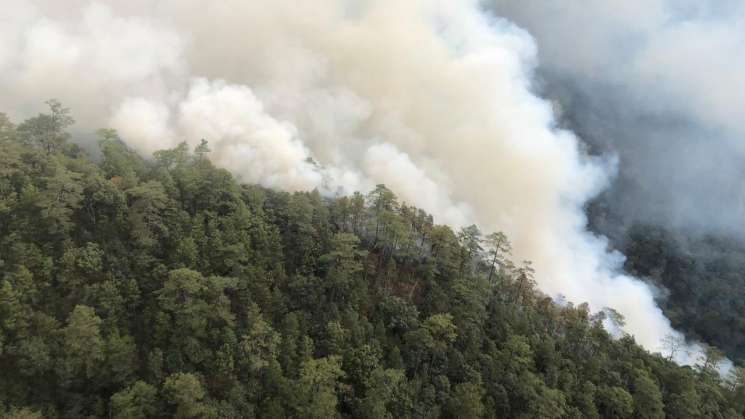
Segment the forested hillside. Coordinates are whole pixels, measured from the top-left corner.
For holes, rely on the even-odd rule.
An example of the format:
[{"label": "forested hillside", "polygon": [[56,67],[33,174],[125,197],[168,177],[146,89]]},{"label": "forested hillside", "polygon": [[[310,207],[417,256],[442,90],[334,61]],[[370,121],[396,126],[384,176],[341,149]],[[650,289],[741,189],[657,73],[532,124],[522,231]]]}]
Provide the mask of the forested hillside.
[{"label": "forested hillside", "polygon": [[239,183],[231,174],[210,164],[208,142],[190,151],[185,144],[144,159],[129,149],[113,131],[100,131],[100,155],[93,159],[71,141],[65,130],[72,120],[63,106],[51,101],[51,111],[16,125],[0,117],[0,418],[157,418],[337,418],[742,418],[745,413],[745,373],[740,368],[724,379],[717,374],[720,353],[711,348],[696,368],[680,367],[668,360],[669,353],[649,354],[629,336],[613,339],[602,327],[604,316],[590,314],[584,304],[559,306],[534,288],[530,263],[510,263],[508,239],[500,234],[482,234],[475,226],[458,231],[434,223],[429,215],[400,201],[382,184],[367,195],[327,198],[315,193],[285,193]]},{"label": "forested hillside", "polygon": [[612,246],[626,256],[625,270],[630,273],[644,278],[661,289],[657,299],[666,315],[677,329],[685,331],[689,337],[705,341],[720,348],[731,358],[741,362],[745,361],[745,243],[739,233],[728,234],[710,233],[643,222],[621,214],[614,204],[625,193],[617,189],[629,188],[622,176],[609,192],[600,196],[590,207],[589,213],[592,230],[609,237]]}]

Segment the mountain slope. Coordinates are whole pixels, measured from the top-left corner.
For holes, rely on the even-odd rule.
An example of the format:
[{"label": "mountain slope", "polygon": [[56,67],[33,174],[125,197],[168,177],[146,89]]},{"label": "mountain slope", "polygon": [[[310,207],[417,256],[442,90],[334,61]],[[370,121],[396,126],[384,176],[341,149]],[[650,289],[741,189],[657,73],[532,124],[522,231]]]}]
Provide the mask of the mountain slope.
[{"label": "mountain slope", "polygon": [[745,373],[725,384],[715,371],[720,356],[712,349],[697,369],[679,367],[662,355],[645,352],[628,336],[615,340],[602,328],[603,316],[590,314],[584,305],[559,306],[533,288],[531,264],[512,265],[503,235],[483,236],[474,226],[458,232],[434,223],[427,213],[399,202],[392,192],[381,185],[369,194],[329,199],[314,193],[285,193],[243,184],[209,162],[207,142],[192,152],[184,146],[157,152],[151,161],[137,156],[111,131],[101,131],[100,156],[96,163],[70,142],[64,128],[71,122],[64,107],[53,106],[52,111],[15,126],[0,117],[0,371],[0,411],[10,418],[45,417],[76,418],[212,417],[515,418],[653,418],[744,417]]}]

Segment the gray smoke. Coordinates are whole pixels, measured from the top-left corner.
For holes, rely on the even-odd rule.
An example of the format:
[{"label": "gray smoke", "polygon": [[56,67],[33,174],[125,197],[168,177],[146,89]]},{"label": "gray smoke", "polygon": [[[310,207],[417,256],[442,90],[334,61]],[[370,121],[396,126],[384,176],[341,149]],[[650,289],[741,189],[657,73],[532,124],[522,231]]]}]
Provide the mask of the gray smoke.
[{"label": "gray smoke", "polygon": [[488,7],[530,31],[539,45],[540,74],[545,81],[544,93],[561,104],[565,119],[597,152],[618,154],[621,177],[609,199],[616,212],[629,222],[636,221],[658,224],[695,233],[745,234],[745,119],[741,114],[745,104],[745,5],[736,1],[651,0],[597,1],[489,0]]},{"label": "gray smoke", "polygon": [[[595,311],[611,306],[626,316],[628,330],[644,346],[657,351],[661,338],[674,332],[656,304],[649,286],[620,272],[622,255],[606,252],[606,239],[587,233],[583,205],[604,188],[614,169],[613,159],[591,159],[585,155],[575,134],[559,128],[552,104],[534,94],[535,44],[530,34],[507,21],[485,13],[477,0],[329,0],[305,2],[290,0],[257,1],[135,0],[106,1],[0,0],[3,10],[13,10],[13,16],[0,21],[0,106],[17,119],[37,113],[44,99],[55,96],[75,111],[79,132],[90,132],[104,124],[116,128],[127,142],[145,154],[184,141],[196,145],[202,137],[210,140],[213,161],[246,181],[289,190],[318,189],[328,194],[370,190],[377,183],[386,183],[404,200],[432,212],[437,221],[457,227],[475,222],[487,231],[503,230],[512,238],[515,258],[534,260],[539,286],[550,295],[562,294],[575,303],[587,301]],[[692,358],[681,355],[680,362],[690,363]]]}]

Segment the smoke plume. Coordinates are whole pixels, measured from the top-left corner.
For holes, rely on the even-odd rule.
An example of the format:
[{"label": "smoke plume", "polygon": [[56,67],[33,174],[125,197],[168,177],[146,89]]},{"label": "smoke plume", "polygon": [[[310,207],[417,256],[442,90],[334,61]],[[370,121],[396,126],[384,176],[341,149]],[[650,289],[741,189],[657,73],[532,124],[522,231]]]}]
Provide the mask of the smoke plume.
[{"label": "smoke plume", "polygon": [[475,222],[486,231],[502,230],[512,238],[515,258],[533,260],[540,288],[551,295],[563,295],[573,302],[587,301],[595,311],[611,306],[625,315],[628,331],[650,350],[657,350],[662,337],[673,332],[645,283],[621,273],[622,255],[606,252],[606,239],[587,233],[583,205],[605,187],[614,169],[613,160],[587,158],[573,132],[558,128],[552,104],[534,94],[533,78],[537,60],[536,44],[528,33],[504,19],[485,13],[477,0],[442,1],[436,0],[328,0],[309,2],[275,0],[271,2],[168,0],[156,2],[137,0],[97,2],[82,1],[2,0],[4,10],[14,10],[14,16],[0,25],[0,105],[17,119],[37,113],[44,98],[55,97],[74,110],[79,132],[90,132],[104,124],[116,129],[128,143],[144,154],[186,141],[194,147],[203,137],[210,141],[213,162],[234,172],[241,180],[289,190],[320,190],[329,194],[369,190],[377,183],[386,183],[404,200],[432,212],[437,221],[457,227]]},{"label": "smoke plume", "polygon": [[745,4],[730,0],[635,0],[592,2],[554,2],[542,0],[488,0],[489,9],[507,17],[528,30],[537,40],[545,93],[559,102],[570,125],[599,152],[618,154],[620,161],[620,180],[609,197],[614,210],[628,222],[641,221],[696,233],[733,234],[745,237],[745,185],[742,180],[745,175],[745,119],[740,115],[745,104],[745,42]]}]

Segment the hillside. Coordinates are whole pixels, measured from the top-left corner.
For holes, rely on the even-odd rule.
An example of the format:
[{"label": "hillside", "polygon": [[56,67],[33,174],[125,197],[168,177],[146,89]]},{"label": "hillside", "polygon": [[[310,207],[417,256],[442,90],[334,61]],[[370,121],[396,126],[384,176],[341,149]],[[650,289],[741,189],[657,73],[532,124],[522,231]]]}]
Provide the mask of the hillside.
[{"label": "hillside", "polygon": [[745,293],[745,243],[739,233],[728,234],[699,231],[640,221],[622,214],[614,208],[619,196],[624,196],[616,185],[589,205],[590,226],[592,230],[609,238],[612,247],[622,252],[626,256],[625,271],[645,279],[660,289],[657,298],[659,304],[676,329],[684,331],[690,338],[705,341],[720,348],[733,360],[745,361],[745,302],[742,297]]},{"label": "hillside", "polygon": [[346,418],[741,418],[745,413],[745,372],[738,368],[724,380],[715,371],[722,356],[712,347],[696,368],[676,366],[663,354],[650,354],[627,336],[615,340],[601,327],[605,316],[589,313],[585,304],[560,306],[534,288],[530,263],[510,263],[508,239],[500,234],[482,234],[474,226],[458,231],[434,223],[431,216],[402,202],[382,184],[367,195],[327,198],[316,192],[287,193],[239,183],[230,173],[212,165],[207,141],[193,151],[182,145],[145,160],[129,149],[113,130],[100,131],[100,157],[94,159],[72,142],[65,130],[72,121],[66,109],[53,101],[51,111],[16,125],[0,116],[0,413],[3,418],[156,417],[203,418]]}]

